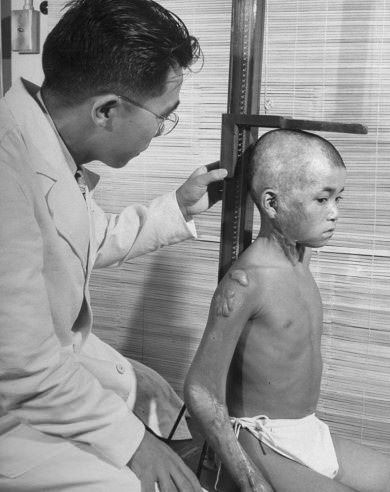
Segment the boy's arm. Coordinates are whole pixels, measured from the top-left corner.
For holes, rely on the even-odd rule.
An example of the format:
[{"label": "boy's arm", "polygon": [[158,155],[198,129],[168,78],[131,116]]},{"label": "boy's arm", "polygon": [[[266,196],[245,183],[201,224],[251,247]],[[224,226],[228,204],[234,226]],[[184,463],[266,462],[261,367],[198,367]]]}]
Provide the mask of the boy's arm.
[{"label": "boy's arm", "polygon": [[231,424],[226,404],[226,381],[229,368],[238,340],[248,320],[258,308],[255,304],[255,290],[247,271],[232,268],[220,283],[213,297],[205,332],[186,379],[184,391],[186,403],[191,414],[199,424],[203,433],[214,450],[219,456],[242,491],[268,492],[272,490],[258,469],[253,463],[238,442]]}]

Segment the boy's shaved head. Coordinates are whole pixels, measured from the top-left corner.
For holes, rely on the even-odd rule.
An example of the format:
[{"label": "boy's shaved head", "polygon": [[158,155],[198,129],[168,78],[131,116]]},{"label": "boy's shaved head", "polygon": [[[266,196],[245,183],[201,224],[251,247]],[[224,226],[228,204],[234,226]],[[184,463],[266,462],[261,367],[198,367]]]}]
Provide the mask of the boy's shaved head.
[{"label": "boy's shaved head", "polygon": [[307,132],[296,130],[281,130],[277,129],[264,134],[257,142],[251,157],[249,168],[249,180],[250,192],[256,206],[260,209],[260,202],[263,191],[270,188],[280,192],[284,192],[304,185],[311,180],[311,170],[310,163],[319,158],[327,160],[331,166],[346,168],[339,153],[330,142],[317,135]]}]

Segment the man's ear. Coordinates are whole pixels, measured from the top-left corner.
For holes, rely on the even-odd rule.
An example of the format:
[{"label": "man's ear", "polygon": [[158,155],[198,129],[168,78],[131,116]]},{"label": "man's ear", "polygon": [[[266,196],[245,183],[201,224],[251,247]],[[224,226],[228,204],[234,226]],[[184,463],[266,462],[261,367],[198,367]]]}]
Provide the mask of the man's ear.
[{"label": "man's ear", "polygon": [[270,189],[263,190],[261,204],[264,211],[268,216],[271,219],[275,218],[275,217],[277,213],[278,206],[277,199],[277,194],[274,190]]},{"label": "man's ear", "polygon": [[119,98],[114,94],[106,94],[96,98],[92,105],[91,112],[91,116],[94,123],[98,126],[104,128],[110,125],[113,117],[116,113],[117,108],[119,103]]}]

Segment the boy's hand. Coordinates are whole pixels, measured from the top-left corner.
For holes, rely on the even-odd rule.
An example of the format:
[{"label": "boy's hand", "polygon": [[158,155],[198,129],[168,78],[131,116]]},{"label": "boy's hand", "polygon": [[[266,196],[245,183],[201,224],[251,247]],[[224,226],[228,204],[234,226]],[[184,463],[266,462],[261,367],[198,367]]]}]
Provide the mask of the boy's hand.
[{"label": "boy's hand", "polygon": [[261,483],[257,485],[255,489],[252,490],[255,490],[257,492],[274,492],[274,490],[263,478],[261,482]]},{"label": "boy's hand", "polygon": [[157,484],[160,492],[201,492],[201,487],[196,477],[193,473],[175,453],[165,444],[146,430],[143,440],[137,450],[128,464],[129,468],[136,474],[141,483],[141,488],[142,492],[155,492],[155,484]]},{"label": "boy's hand", "polygon": [[266,480],[259,470],[254,470],[252,469],[250,474],[244,484],[240,486],[240,492],[274,492],[274,490]]},{"label": "boy's hand", "polygon": [[257,481],[256,482],[249,485],[243,486],[245,487],[240,487],[240,491],[243,492],[274,492],[274,489],[262,478],[261,480]]},{"label": "boy's hand", "polygon": [[206,166],[202,166],[194,171],[191,175],[176,192],[177,201],[183,216],[188,220],[193,216],[205,211],[217,202],[222,196],[222,184],[218,182],[224,179],[227,175],[227,170],[217,168],[219,163],[217,162]]},{"label": "boy's hand", "polygon": [[242,491],[240,492],[274,492],[274,489],[272,488],[267,484],[256,484],[255,486],[251,486],[239,489]]}]

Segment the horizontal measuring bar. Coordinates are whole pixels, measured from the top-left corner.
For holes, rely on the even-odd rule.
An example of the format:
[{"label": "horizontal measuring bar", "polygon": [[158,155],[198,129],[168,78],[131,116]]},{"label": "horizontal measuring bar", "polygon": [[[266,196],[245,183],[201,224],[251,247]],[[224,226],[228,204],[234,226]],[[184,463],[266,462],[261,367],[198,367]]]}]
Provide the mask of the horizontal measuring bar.
[{"label": "horizontal measuring bar", "polygon": [[331,132],[361,134],[367,134],[368,130],[364,125],[353,123],[346,123],[312,120],[297,119],[275,115],[256,115],[225,113],[223,116],[223,122],[242,127],[265,127],[272,128],[305,130]]}]

